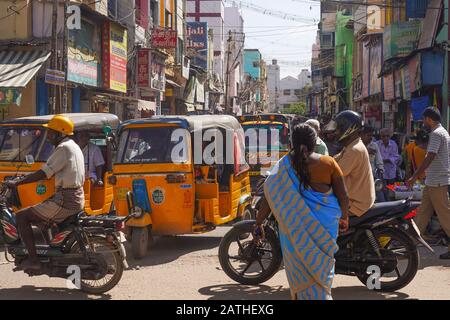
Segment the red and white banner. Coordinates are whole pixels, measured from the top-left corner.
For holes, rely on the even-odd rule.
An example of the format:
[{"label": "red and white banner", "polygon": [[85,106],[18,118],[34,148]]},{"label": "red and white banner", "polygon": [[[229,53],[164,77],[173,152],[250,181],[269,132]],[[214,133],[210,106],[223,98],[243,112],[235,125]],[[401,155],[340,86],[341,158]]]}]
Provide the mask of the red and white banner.
[{"label": "red and white banner", "polygon": [[172,49],[176,48],[177,44],[177,33],[175,30],[165,29],[154,29],[152,33],[152,47],[154,48],[165,49]]}]

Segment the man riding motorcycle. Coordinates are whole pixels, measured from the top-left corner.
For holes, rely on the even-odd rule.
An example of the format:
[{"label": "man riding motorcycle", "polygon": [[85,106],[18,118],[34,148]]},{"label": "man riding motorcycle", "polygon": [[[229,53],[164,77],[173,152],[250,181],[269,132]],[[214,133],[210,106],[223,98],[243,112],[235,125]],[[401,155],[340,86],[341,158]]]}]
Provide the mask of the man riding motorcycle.
[{"label": "man riding motorcycle", "polygon": [[344,179],[347,189],[350,205],[349,212],[351,216],[362,216],[372,207],[375,201],[375,191],[374,180],[369,155],[367,149],[361,139],[361,133],[363,126],[363,121],[360,115],[354,111],[346,110],[337,115],[335,119],[328,124],[326,130],[329,131],[335,131],[337,142],[343,146],[342,152],[334,156],[344,175]]},{"label": "man riding motorcycle", "polygon": [[8,187],[16,187],[22,184],[31,183],[50,178],[55,176],[55,194],[51,197],[43,202],[34,206],[23,209],[17,212],[16,217],[18,228],[22,239],[25,244],[28,251],[28,258],[24,260],[20,267],[26,270],[39,270],[41,266],[37,255],[32,228],[31,224],[52,223],[60,223],[72,215],[76,214],[84,208],[84,194],[83,187],[85,176],[84,160],[82,152],[80,148],[69,136],[73,135],[74,125],[72,121],[63,115],[55,115],[45,126],[47,129],[47,140],[56,147],[46,163],[41,169],[20,179],[7,182]]}]

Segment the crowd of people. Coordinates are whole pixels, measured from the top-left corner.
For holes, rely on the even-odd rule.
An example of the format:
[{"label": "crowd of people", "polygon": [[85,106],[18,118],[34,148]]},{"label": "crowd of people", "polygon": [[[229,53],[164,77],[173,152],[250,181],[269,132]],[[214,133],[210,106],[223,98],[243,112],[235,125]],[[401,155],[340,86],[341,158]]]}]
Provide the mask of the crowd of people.
[{"label": "crowd of people", "polygon": [[[334,254],[337,249],[337,239],[339,232],[345,232],[349,226],[349,216],[363,216],[374,204],[378,196],[375,190],[375,178],[383,179],[387,186],[402,180],[411,188],[419,179],[425,185],[420,206],[415,219],[420,230],[423,234],[432,216],[436,214],[448,239],[448,252],[441,255],[440,259],[450,259],[450,137],[447,131],[442,125],[439,110],[431,106],[423,112],[424,128],[417,131],[415,137],[401,150],[392,137],[392,132],[386,128],[380,130],[379,139],[374,139],[375,129],[364,125],[361,115],[353,111],[344,111],[322,128],[317,120],[309,120],[302,124],[296,124],[292,131],[292,150],[276,164],[278,168],[266,179],[264,186],[264,199],[257,217],[254,235],[259,238],[263,233],[262,223],[271,211],[279,224],[280,240],[288,279],[293,299],[331,299],[331,287],[334,274]],[[316,264],[317,260],[325,263]]]}]

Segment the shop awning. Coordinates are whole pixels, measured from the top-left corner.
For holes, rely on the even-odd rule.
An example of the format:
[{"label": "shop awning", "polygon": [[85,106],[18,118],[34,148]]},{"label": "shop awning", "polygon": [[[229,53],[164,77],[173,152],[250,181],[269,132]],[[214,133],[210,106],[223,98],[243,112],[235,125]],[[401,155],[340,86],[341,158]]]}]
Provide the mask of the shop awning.
[{"label": "shop awning", "polygon": [[51,53],[43,50],[5,50],[0,52],[0,87],[10,87],[21,88],[25,87],[34,76],[49,57],[50,57]]},{"label": "shop awning", "polygon": [[140,100],[138,100],[137,109],[140,111],[144,110],[145,111],[152,111],[156,112],[156,102],[152,101]]},{"label": "shop awning", "polygon": [[181,88],[180,87],[182,86],[173,81],[168,79],[166,79],[166,82],[171,85],[175,87]]}]

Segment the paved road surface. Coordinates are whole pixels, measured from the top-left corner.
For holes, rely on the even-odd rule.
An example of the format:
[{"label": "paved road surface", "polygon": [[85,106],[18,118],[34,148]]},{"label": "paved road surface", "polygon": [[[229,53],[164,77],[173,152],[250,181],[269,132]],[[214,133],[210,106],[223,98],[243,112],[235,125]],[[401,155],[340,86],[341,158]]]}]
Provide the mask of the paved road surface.
[{"label": "paved road surface", "polygon": [[[20,272],[12,273],[12,264],[4,264],[3,253],[0,258],[0,299],[155,299],[256,299],[290,299],[286,275],[282,270],[273,278],[263,285],[254,287],[239,285],[230,280],[220,268],[217,255],[220,239],[230,227],[219,227],[214,231],[204,235],[169,237],[156,239],[154,247],[145,259],[138,261],[129,258],[130,269],[124,272],[123,278],[116,288],[101,297],[90,296],[75,290],[65,289],[65,279],[51,279],[45,276],[31,278]],[[412,283],[399,292],[391,294],[376,293],[365,288],[355,277],[335,276],[333,294],[335,299],[450,299],[450,261],[442,261],[421,249],[422,256],[420,269]],[[437,254],[445,251],[445,247],[436,247]]]}]

